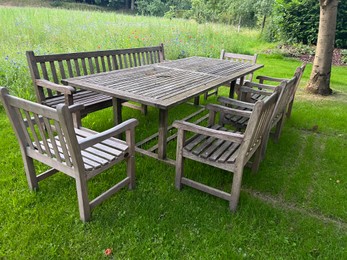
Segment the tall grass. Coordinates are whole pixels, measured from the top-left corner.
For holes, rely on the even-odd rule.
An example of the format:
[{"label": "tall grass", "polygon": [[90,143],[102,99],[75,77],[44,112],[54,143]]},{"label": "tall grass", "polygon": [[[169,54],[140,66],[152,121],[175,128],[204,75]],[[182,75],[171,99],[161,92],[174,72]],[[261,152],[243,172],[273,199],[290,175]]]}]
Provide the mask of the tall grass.
[{"label": "tall grass", "polygon": [[238,34],[234,27],[210,24],[199,25],[194,21],[136,16],[132,16],[109,12],[73,11],[68,11],[60,9],[34,8],[0,8],[1,21],[0,26],[0,85],[10,86],[14,93],[27,98],[33,98],[31,94],[31,84],[27,70],[27,64],[24,51],[31,50],[38,54],[84,51],[126,48],[156,45],[164,43],[167,59],[175,59],[195,55],[218,57],[221,49],[242,53],[254,53],[266,47],[267,43],[260,41],[258,32],[250,30],[245,30]]}]

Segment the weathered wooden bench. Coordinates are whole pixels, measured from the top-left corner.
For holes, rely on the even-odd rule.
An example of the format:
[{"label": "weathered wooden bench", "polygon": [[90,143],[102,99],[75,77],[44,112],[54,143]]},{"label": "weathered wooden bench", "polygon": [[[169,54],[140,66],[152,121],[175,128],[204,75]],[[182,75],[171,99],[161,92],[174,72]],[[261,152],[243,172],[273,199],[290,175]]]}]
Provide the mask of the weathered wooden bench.
[{"label": "weathered wooden bench", "polygon": [[[104,50],[89,52],[82,52],[58,54],[39,55],[35,55],[33,51],[28,51],[26,53],[32,79],[38,103],[40,103],[54,108],[59,104],[64,103],[68,105],[76,104],[80,104],[84,105],[84,109],[77,116],[76,121],[79,125],[81,118],[92,112],[108,107],[112,106],[112,98],[99,93],[77,89],[69,86],[65,86],[60,83],[62,79],[121,69],[134,67],[161,62],[165,60],[163,43],[158,46],[138,48],[108,50]],[[132,108],[139,109],[145,113],[147,112],[147,107],[143,106],[138,106],[128,102],[122,104]]]},{"label": "weathered wooden bench", "polygon": [[[173,125],[178,129],[177,138],[176,167],[176,176],[175,181],[177,189],[181,189],[182,184],[192,187],[229,201],[231,211],[235,211],[238,204],[244,166],[250,163],[250,159],[254,158],[251,164],[253,172],[257,172],[261,158],[262,145],[266,136],[266,132],[279,94],[277,90],[268,98],[253,104],[253,111],[247,111],[238,110],[219,105],[207,105],[206,108],[209,109],[209,119],[207,127],[197,125],[183,121],[175,121]],[[184,159],[187,158],[193,160],[232,172],[233,174],[232,188],[231,193],[225,192],[193,180],[188,178],[183,175]],[[239,116],[247,117],[249,122],[244,133],[228,130],[215,122],[217,112]],[[195,134],[187,140],[187,132]]]},{"label": "weathered wooden bench", "polygon": [[[9,95],[7,89],[0,87],[0,97],[17,137],[20,147],[27,179],[30,189],[38,189],[38,182],[51,176],[59,171],[75,179],[81,221],[89,221],[91,214],[91,210],[123,187],[128,186],[131,190],[135,185],[135,128],[138,123],[136,119],[130,119],[101,133],[80,127],[74,127],[72,115],[76,110],[83,109],[83,105],[74,105],[69,107],[64,104],[58,104],[56,108],[53,108]],[[127,176],[116,184],[91,201],[88,197],[87,181],[118,163],[126,160],[127,166]],[[36,176],[34,160],[49,166],[52,168]],[[126,141],[112,138],[122,132],[126,132]]]}]

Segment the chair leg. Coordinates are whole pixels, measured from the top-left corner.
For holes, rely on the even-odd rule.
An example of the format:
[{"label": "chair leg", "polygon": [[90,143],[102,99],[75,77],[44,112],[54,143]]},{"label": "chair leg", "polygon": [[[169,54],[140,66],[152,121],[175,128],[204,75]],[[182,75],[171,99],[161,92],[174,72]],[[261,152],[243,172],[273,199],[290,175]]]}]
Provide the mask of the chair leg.
[{"label": "chair leg", "polygon": [[177,142],[176,161],[176,168],[175,185],[176,189],[181,190],[182,187],[181,180],[183,176],[184,170],[184,160],[182,152],[183,152],[184,138],[185,133],[182,129],[178,129],[177,138]]},{"label": "chair leg", "polygon": [[242,180],[243,168],[239,169],[237,169],[234,173],[233,178],[231,195],[231,199],[229,203],[230,210],[233,212],[236,212],[239,200],[240,195],[241,187]]},{"label": "chair leg", "polygon": [[263,157],[263,155],[262,144],[257,150],[254,155],[254,160],[252,164],[252,173],[256,173],[258,171],[260,163]]},{"label": "chair leg", "polygon": [[292,109],[294,100],[293,100],[289,103],[288,108],[286,114],[287,118],[290,118],[291,116]]},{"label": "chair leg", "polygon": [[275,133],[274,135],[274,139],[276,143],[278,142],[283,128],[284,122],[285,121],[284,118],[284,113],[280,120],[276,125]]},{"label": "chair leg", "polygon": [[128,156],[130,157],[126,160],[127,166],[127,176],[129,177],[130,181],[128,187],[130,190],[134,189],[136,185],[135,176],[135,159],[133,154],[132,156]]},{"label": "chair leg", "polygon": [[78,202],[80,215],[80,219],[84,222],[89,221],[91,216],[91,210],[88,197],[87,184],[85,177],[77,176],[75,180],[76,180],[76,186]]},{"label": "chair leg", "polygon": [[34,190],[38,189],[38,181],[36,175],[33,159],[25,155],[23,155],[24,169],[25,167],[26,176],[27,180],[30,190]]},{"label": "chair leg", "polygon": [[128,186],[130,190],[134,189],[136,184],[135,183],[135,138],[135,133],[134,129],[131,129],[126,131],[126,141],[129,148],[129,156],[126,160],[127,166],[127,176],[129,177],[130,181]]},{"label": "chair leg", "polygon": [[269,131],[262,141],[261,148],[260,146],[261,154],[261,159],[262,161],[265,157],[266,152],[268,143],[269,141],[270,131]]}]

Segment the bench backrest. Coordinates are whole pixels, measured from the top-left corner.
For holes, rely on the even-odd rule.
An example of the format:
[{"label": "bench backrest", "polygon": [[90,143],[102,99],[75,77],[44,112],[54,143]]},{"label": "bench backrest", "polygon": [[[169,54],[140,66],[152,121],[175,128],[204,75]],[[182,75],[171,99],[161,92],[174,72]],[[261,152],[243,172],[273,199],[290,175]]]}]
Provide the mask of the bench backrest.
[{"label": "bench backrest", "polygon": [[33,51],[27,51],[26,53],[30,71],[38,101],[42,103],[46,98],[55,96],[61,94],[48,89],[43,88],[35,84],[35,79],[45,79],[55,83],[60,84],[62,79],[68,78],[121,69],[134,67],[162,62],[165,60],[163,43],[158,46],[112,50],[104,50],[89,52],[82,52],[58,54],[39,55],[35,55]]},{"label": "bench backrest", "polygon": [[33,102],[12,96],[10,96],[7,89],[0,87],[0,97],[18,139],[23,154],[25,154],[61,171],[68,173],[73,174],[73,168],[79,165],[83,165],[78,144],[74,130],[72,117],[68,107],[62,104],[55,109]]}]

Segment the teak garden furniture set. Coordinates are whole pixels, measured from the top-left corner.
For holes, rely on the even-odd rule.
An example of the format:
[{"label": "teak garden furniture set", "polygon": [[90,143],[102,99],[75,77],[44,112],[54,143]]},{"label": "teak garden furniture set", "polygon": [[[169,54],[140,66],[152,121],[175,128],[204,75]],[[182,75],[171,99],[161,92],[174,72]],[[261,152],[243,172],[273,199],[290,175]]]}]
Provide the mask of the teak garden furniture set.
[{"label": "teak garden furniture set", "polygon": [[[221,60],[202,57],[193,57],[172,61],[165,61],[163,44],[152,47],[63,54],[35,55],[32,51],[26,53],[38,103],[11,96],[5,88],[0,88],[2,102],[9,117],[19,142],[29,187],[33,189],[38,188],[38,182],[60,171],[75,179],[81,221],[89,221],[93,208],[127,185],[131,190],[135,185],[135,151],[145,154],[176,166],[175,186],[178,190],[184,184],[230,201],[230,210],[235,211],[238,204],[244,166],[250,166],[255,173],[264,156],[270,130],[275,126],[277,140],[283,125],[285,112],[290,116],[295,93],[305,66],[298,68],[293,78],[289,80],[259,76],[260,83],[247,82],[243,85],[244,77],[264,66],[255,63],[256,57],[250,62],[238,62],[225,60],[224,56],[232,56],[222,50]],[[233,95],[237,80],[240,84],[238,91],[238,100],[222,97],[217,100],[223,105],[209,104],[205,107],[209,112],[207,122],[203,125],[182,121],[175,121],[172,127],[177,128],[177,134],[168,137],[168,109],[194,98],[197,105],[199,96],[226,84],[230,85],[229,97]],[[222,191],[184,177],[184,158],[193,160],[232,172],[233,176],[231,192]],[[122,122],[122,104],[147,112],[147,106],[157,107],[159,111],[159,126],[158,133],[135,144],[135,128],[138,123],[135,118]],[[127,162],[127,177],[122,180],[93,200],[88,199],[87,181],[121,161]],[[81,126],[81,118],[93,112],[113,105],[115,127],[99,133]],[[169,159],[166,154],[167,142],[177,137],[176,160]],[[51,169],[36,176],[33,159],[39,161],[51,167]],[[157,137],[159,143],[147,151],[139,146]],[[265,85],[264,80],[279,82],[279,86]],[[125,140],[117,138],[125,132]],[[138,102],[140,106],[126,101]],[[245,58],[241,54],[236,57]]]}]

